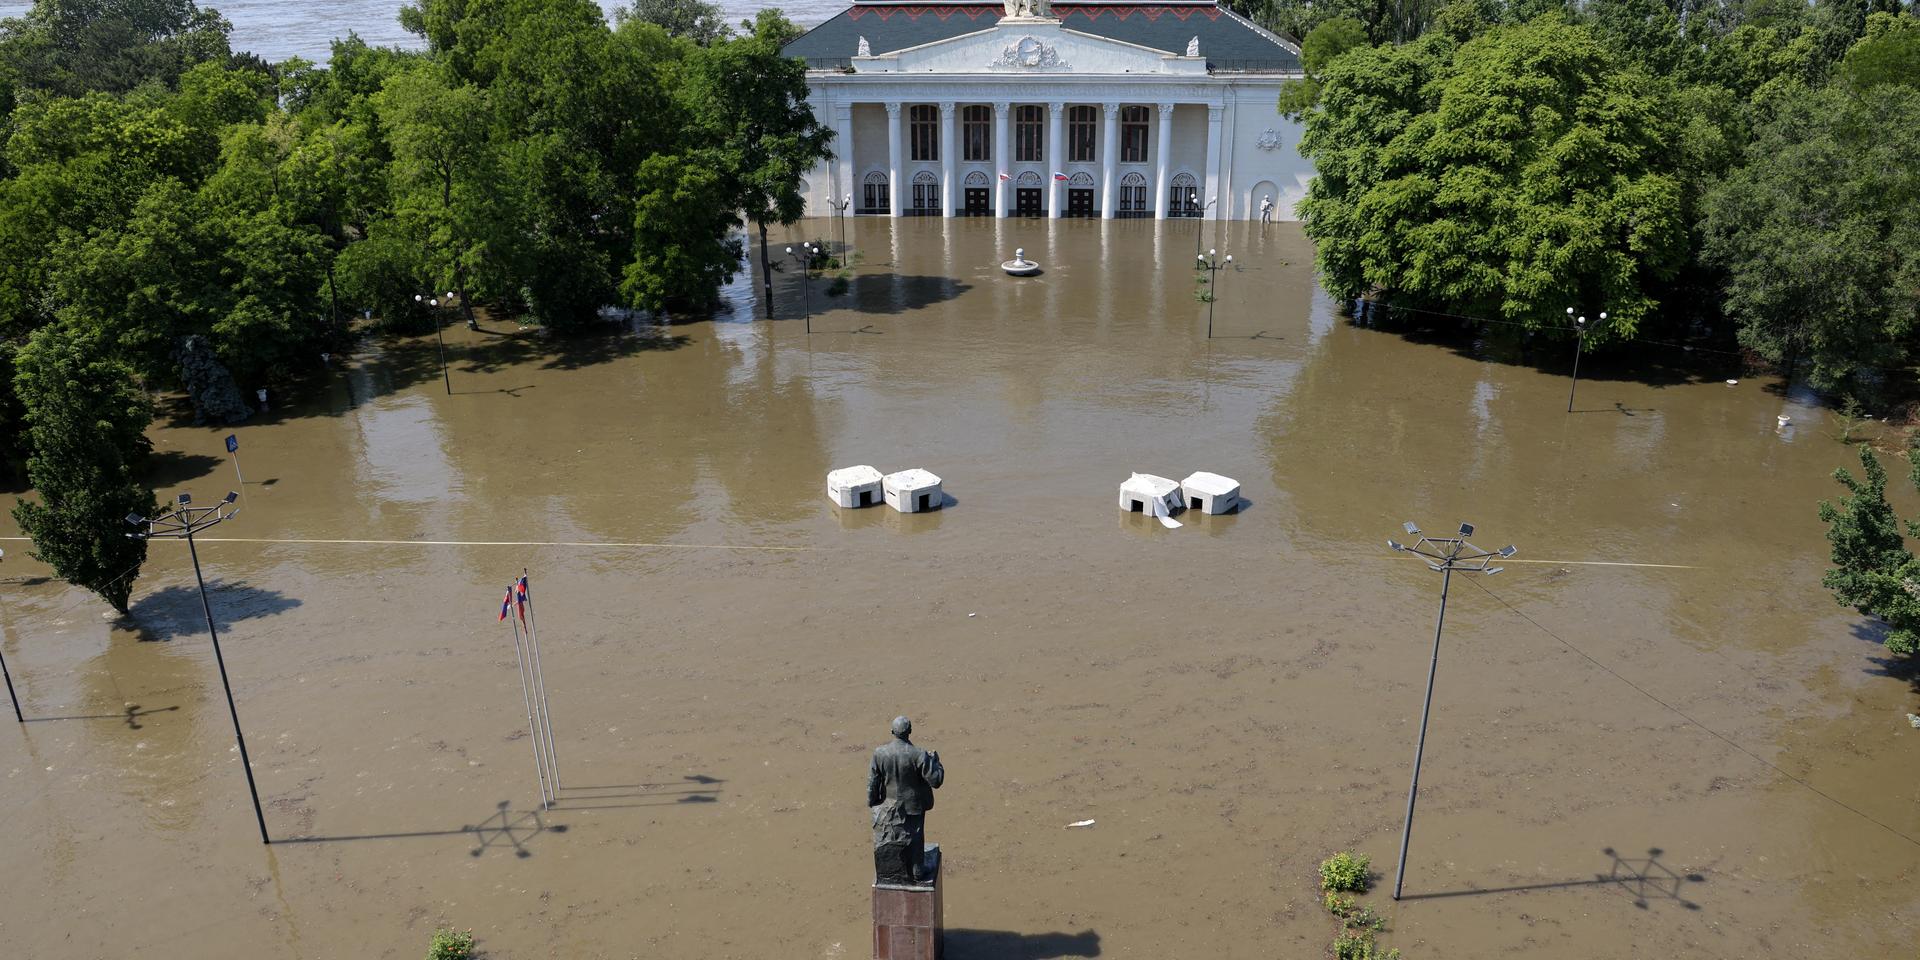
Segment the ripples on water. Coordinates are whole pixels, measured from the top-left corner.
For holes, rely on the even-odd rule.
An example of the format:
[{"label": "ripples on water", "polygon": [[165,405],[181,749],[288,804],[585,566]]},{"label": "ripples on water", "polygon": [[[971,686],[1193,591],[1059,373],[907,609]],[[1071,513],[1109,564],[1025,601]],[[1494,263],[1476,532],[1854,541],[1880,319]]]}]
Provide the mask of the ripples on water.
[{"label": "ripples on water", "polygon": [[[331,40],[355,32],[372,45],[419,46],[419,39],[401,29],[396,16],[401,4],[392,0],[226,0],[200,4],[220,11],[234,26],[232,41],[235,49],[255,52],[273,62],[296,56],[323,62],[328,58]],[[729,0],[720,4],[729,23],[752,18],[759,9],[777,6],[796,22],[807,27],[824,21],[848,5],[844,0],[802,0],[779,4],[748,0]],[[0,17],[21,16],[32,4],[9,0],[0,3]],[[602,7],[610,12],[618,3],[602,2]]]}]

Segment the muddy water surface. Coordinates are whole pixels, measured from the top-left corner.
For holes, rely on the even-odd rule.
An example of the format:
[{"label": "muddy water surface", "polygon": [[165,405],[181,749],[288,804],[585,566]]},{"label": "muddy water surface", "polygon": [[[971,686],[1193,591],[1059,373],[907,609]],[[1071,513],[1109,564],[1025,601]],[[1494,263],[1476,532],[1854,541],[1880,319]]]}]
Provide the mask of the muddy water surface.
[{"label": "muddy water surface", "polygon": [[[1866,626],[1821,591],[1822,531],[1811,507],[1849,456],[1819,414],[1770,381],[1590,373],[1569,416],[1562,360],[1496,364],[1467,347],[1353,325],[1313,286],[1308,246],[1294,226],[1234,227],[1204,242],[1232,253],[1208,341],[1191,271],[1196,225],[855,220],[853,289],[835,299],[783,272],[770,322],[743,279],[730,316],[556,345],[503,324],[447,330],[453,395],[444,392],[431,337],[369,342],[304,396],[240,428],[245,510],[200,547],[275,845],[259,844],[184,545],[158,542],[136,588],[135,626],[119,626],[8,543],[0,639],[33,723],[0,725],[0,939],[9,957],[416,958],[436,923],[474,928],[490,958],[866,957],[870,868],[862,768],[892,715],[909,712],[950,771],[929,831],[946,850],[950,958],[1317,957],[1334,933],[1312,886],[1317,860],[1348,847],[1392,871],[1440,584],[1383,546],[1409,518],[1441,531],[1471,519],[1488,547],[1517,542],[1521,561],[1482,585],[1455,580],[1404,902],[1372,896],[1408,957],[1905,957],[1919,938],[1920,790],[1908,681],[1889,674]],[[495,618],[504,584],[531,569],[564,788],[554,811],[539,808],[510,636]],[[1169,529],[1114,507],[1130,470],[1180,477],[1198,469],[1239,478],[1250,509]],[[826,470],[857,463],[942,474],[951,506],[931,515],[833,511],[821,493]],[[160,491],[214,498],[234,483],[217,428],[157,428]],[[1045,275],[1013,281],[995,268],[1021,245]],[[810,223],[793,238],[837,235],[839,223]]]}]

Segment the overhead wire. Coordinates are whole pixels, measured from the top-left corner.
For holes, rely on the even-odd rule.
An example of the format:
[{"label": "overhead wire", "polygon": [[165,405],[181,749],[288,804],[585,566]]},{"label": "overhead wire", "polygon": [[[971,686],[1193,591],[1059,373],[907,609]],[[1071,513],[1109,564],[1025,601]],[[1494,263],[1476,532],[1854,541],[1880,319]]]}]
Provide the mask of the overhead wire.
[{"label": "overhead wire", "polygon": [[1919,848],[1920,840],[1880,820],[1793,774],[1705,724],[1635,682],[1573,644],[1479,582],[1479,578],[1465,578],[1488,596],[1569,650],[1683,720],[1799,786],[1866,821]]}]

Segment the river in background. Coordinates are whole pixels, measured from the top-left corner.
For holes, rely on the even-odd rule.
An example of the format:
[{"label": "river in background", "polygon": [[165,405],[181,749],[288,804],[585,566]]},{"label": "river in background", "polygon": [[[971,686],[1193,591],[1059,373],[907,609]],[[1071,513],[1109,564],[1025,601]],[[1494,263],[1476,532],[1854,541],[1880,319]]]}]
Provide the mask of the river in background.
[{"label": "river in background", "polygon": [[[254,52],[273,62],[296,56],[319,62],[327,61],[332,40],[354,32],[373,45],[419,46],[419,39],[403,30],[396,19],[400,4],[392,0],[205,0],[199,5],[218,10],[233,24],[232,45],[234,49]],[[761,8],[779,7],[790,19],[803,26],[818,25],[849,5],[848,0],[794,0],[784,3],[768,3],[757,0],[722,0],[719,5],[730,23],[752,18]],[[9,0],[0,3],[0,17],[19,16],[31,7],[31,3]],[[602,7],[610,13],[618,3],[602,2]]]}]

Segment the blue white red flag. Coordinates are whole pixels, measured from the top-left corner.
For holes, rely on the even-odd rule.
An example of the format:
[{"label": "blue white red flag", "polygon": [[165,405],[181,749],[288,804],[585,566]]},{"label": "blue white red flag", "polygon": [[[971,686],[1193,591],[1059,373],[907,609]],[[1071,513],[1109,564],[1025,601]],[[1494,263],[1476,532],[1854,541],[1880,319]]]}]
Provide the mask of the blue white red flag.
[{"label": "blue white red flag", "polygon": [[1002,171],[999,175],[999,180],[1003,181],[1007,181],[1013,179],[1010,175]]},{"label": "blue white red flag", "polygon": [[1057,171],[1053,173],[1053,179],[1056,181],[1066,181],[1070,178],[1065,174]]},{"label": "blue white red flag", "polygon": [[529,601],[528,578],[524,576],[518,579],[510,593],[514,597],[522,623],[526,624],[526,607]]},{"label": "blue white red flag", "polygon": [[509,589],[504,597],[498,620],[503,621],[507,619],[511,607],[513,603],[514,595],[513,590]]}]

